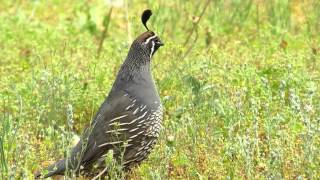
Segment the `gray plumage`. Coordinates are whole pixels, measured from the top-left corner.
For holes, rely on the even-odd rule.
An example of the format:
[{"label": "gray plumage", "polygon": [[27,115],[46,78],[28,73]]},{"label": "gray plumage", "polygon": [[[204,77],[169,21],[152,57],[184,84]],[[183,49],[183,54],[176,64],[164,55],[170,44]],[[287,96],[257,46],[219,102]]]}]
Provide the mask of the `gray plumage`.
[{"label": "gray plumage", "polygon": [[152,77],[150,64],[152,56],[163,43],[152,31],[147,31],[139,36],[132,44],[126,58],[117,75],[116,79],[108,96],[99,109],[96,115],[89,126],[84,132],[80,141],[72,150],[68,159],[64,159],[57,162],[47,168],[48,172],[43,177],[49,177],[55,175],[63,175],[67,169],[71,170],[76,173],[91,173],[94,166],[101,170],[105,168],[105,157],[109,150],[113,151],[115,157],[121,162],[124,169],[130,169],[133,165],[138,164],[147,157],[154,145],[159,135],[163,113],[161,102]]}]

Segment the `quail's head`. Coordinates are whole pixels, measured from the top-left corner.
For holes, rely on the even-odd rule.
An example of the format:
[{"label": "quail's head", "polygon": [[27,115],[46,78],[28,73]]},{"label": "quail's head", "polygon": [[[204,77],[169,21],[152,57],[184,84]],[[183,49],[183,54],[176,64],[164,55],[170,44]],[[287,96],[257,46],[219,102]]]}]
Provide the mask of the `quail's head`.
[{"label": "quail's head", "polygon": [[148,20],[152,14],[151,10],[148,9],[143,12],[141,17],[142,23],[146,29],[147,31],[143,33],[139,36],[136,38],[135,43],[137,43],[142,49],[145,53],[149,55],[150,59],[152,57],[159,48],[159,47],[164,45],[164,44],[156,34],[152,31],[150,31],[146,24]]}]

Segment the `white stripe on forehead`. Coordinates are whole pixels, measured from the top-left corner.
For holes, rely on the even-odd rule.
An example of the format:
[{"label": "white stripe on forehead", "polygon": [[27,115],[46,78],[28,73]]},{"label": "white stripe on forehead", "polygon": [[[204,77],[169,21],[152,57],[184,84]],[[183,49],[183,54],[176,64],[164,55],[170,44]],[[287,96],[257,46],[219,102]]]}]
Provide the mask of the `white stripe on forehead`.
[{"label": "white stripe on forehead", "polygon": [[148,44],[150,40],[157,37],[156,33],[155,35],[152,36],[147,39],[146,38],[145,44]]}]

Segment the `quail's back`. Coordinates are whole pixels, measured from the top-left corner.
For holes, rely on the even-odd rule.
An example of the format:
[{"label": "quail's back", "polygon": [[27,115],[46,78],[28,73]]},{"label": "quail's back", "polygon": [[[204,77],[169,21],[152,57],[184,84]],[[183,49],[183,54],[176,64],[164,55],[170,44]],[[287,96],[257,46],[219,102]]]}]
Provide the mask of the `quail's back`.
[{"label": "quail's back", "polygon": [[[60,174],[64,174],[67,169],[71,170],[78,174],[79,173],[91,174],[100,173],[107,169],[105,161],[108,152],[112,150],[114,156],[121,164],[125,169],[129,169],[134,165],[138,164],[148,156],[156,141],[159,135],[163,114],[163,110],[157,90],[151,74],[151,59],[160,46],[164,45],[154,32],[148,31],[138,36],[131,46],[127,56],[117,75],[116,79],[108,96],[99,109],[95,117],[88,128],[84,132],[80,141],[72,150],[69,158],[63,159],[48,167],[48,173],[43,177],[48,177]],[[146,28],[146,21],[151,15],[151,11],[147,10],[142,17],[142,21]]]}]

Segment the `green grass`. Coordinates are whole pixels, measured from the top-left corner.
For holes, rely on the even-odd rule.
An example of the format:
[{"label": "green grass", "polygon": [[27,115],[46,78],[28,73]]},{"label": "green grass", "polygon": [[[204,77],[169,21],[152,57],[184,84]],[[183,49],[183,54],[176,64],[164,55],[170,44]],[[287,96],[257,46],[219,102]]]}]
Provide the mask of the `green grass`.
[{"label": "green grass", "polygon": [[263,1],[241,0],[212,0],[188,43],[184,44],[197,18],[204,8],[205,1],[126,1],[120,6],[113,7],[107,34],[100,56],[96,54],[104,26],[103,22],[111,7],[103,1],[32,1],[22,0],[20,1],[0,1],[0,114],[0,179],[32,179],[34,172],[64,156],[72,144],[73,137],[80,134],[89,123],[108,92],[133,39],[145,30],[140,22],[140,13],[147,7],[152,9],[154,13],[148,25],[165,42],[165,46],[158,51],[153,60],[153,73],[165,110],[164,127],[159,142],[148,159],[127,176],[133,179],[320,179],[320,167],[320,45],[320,4],[318,0],[312,0],[301,2],[297,0],[273,0]]}]

